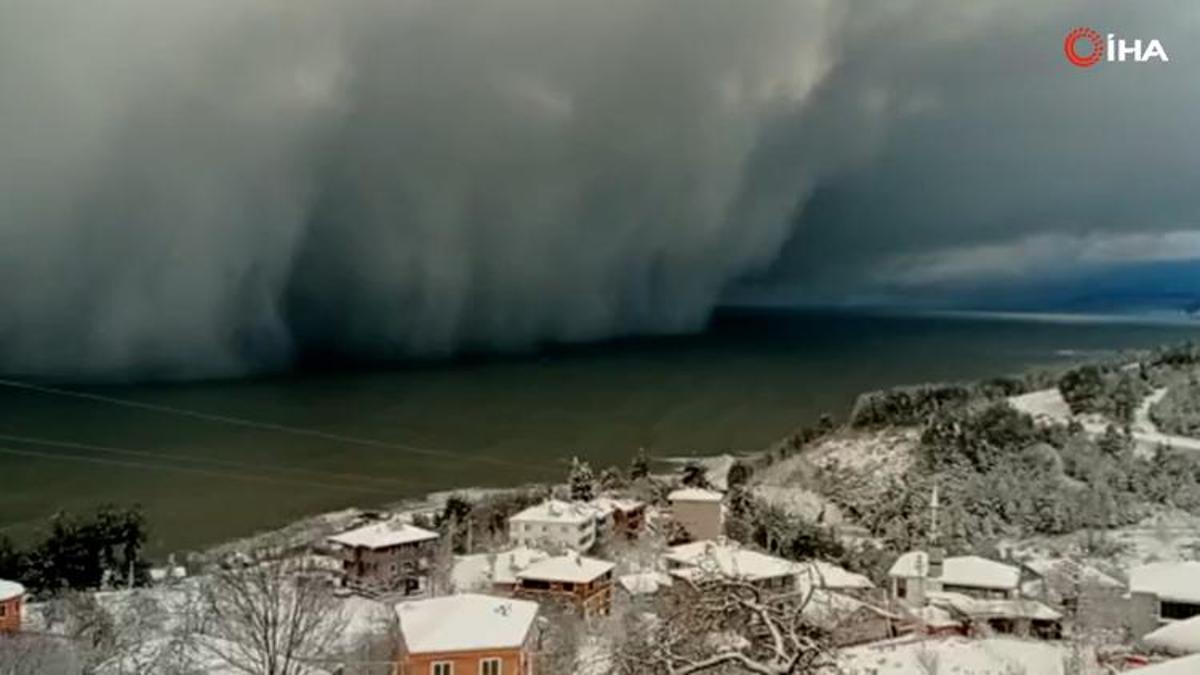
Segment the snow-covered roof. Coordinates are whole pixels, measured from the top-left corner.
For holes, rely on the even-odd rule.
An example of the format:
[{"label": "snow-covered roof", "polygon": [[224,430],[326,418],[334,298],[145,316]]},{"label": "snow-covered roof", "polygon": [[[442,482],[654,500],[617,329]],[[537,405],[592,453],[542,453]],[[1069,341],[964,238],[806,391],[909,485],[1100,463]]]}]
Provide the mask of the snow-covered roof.
[{"label": "snow-covered roof", "polygon": [[549,558],[550,554],[539,549],[524,547],[516,547],[512,549],[491,554],[483,553],[456,557],[452,573],[452,581],[458,590],[487,587],[493,584],[515,584],[517,572],[526,568],[536,562]]},{"label": "snow-covered roof", "polygon": [[611,571],[614,567],[613,563],[572,553],[539,561],[520,571],[516,575],[518,579],[530,579],[579,583],[587,583]]},{"label": "snow-covered roof", "polygon": [[1141,640],[1149,646],[1174,654],[1182,655],[1200,653],[1200,615],[1189,619],[1172,622],[1144,636]]},{"label": "snow-covered roof", "polygon": [[672,570],[673,574],[684,577],[693,577],[710,574],[751,581],[795,575],[803,570],[800,564],[741,547],[737,542],[729,540],[713,541],[707,540],[676,546],[664,557],[668,560],[688,567],[681,570]]},{"label": "snow-covered roof", "polygon": [[838,592],[825,589],[814,589],[808,597],[808,601],[802,609],[803,616],[821,625],[832,627],[850,620],[854,614],[864,609],[875,615],[896,620],[902,618],[884,609]]},{"label": "snow-covered roof", "polygon": [[818,560],[807,563],[812,574],[815,578],[819,587],[831,589],[865,589],[874,588],[874,584],[870,579],[863,575],[851,572],[836,564]]},{"label": "snow-covered roof", "polygon": [[943,608],[932,605],[926,605],[921,607],[909,610],[909,614],[924,625],[933,628],[940,628],[951,627],[960,625],[961,621],[957,620],[950,612]]},{"label": "snow-covered roof", "polygon": [[668,500],[673,502],[680,501],[705,502],[718,502],[722,501],[723,497],[722,493],[710,490],[695,488],[686,488],[673,491],[668,495]]},{"label": "snow-covered roof", "polygon": [[977,599],[962,594],[949,592],[929,592],[928,599],[931,604],[952,609],[972,618],[983,619],[992,618],[1015,619],[1028,619],[1054,621],[1062,618],[1061,613],[1038,601],[1029,599]]},{"label": "snow-covered roof", "polygon": [[656,593],[662,588],[672,586],[672,580],[670,576],[661,572],[646,572],[642,573],[620,576],[617,581],[624,590],[632,595],[650,595]]},{"label": "snow-covered roof", "polygon": [[1200,562],[1194,561],[1185,562],[1156,562],[1133,568],[1130,572],[1130,591],[1137,593],[1149,593],[1166,600],[1195,603],[1200,603]]},{"label": "snow-covered roof", "polygon": [[[170,637],[159,637],[141,642],[125,653],[101,663],[95,670],[96,675],[124,675],[128,673],[157,673],[176,672],[199,673],[206,675],[240,675],[246,671],[230,664],[228,658],[238,656],[241,648],[228,641],[205,635],[199,635],[186,640]],[[329,671],[301,664],[296,664],[296,675],[328,675]]]},{"label": "snow-covered roof", "polygon": [[172,566],[170,567],[158,567],[149,569],[149,575],[151,580],[157,582],[165,581],[169,579],[182,579],[187,577],[187,571],[185,567],[179,566]]},{"label": "snow-covered roof", "polygon": [[645,503],[639,500],[628,498],[620,498],[601,496],[591,501],[590,504],[600,509],[607,511],[617,511],[628,512],[636,510],[645,506]]},{"label": "snow-covered roof", "polygon": [[1139,675],[1195,675],[1200,672],[1200,653],[1140,668],[1135,671]]},{"label": "snow-covered roof", "polygon": [[917,578],[924,577],[928,570],[928,555],[922,551],[911,551],[901,555],[890,568],[888,573],[890,577]]},{"label": "snow-covered roof", "polygon": [[517,648],[524,643],[538,612],[538,604],[533,602],[475,594],[461,594],[400,603],[395,606],[405,646],[409,652],[421,654],[475,650]]},{"label": "snow-covered roof", "polygon": [[521,511],[509,518],[510,522],[565,523],[581,524],[592,520],[602,513],[595,507],[587,503],[561,501],[563,500],[550,499]]},{"label": "snow-covered roof", "polygon": [[1030,559],[1022,564],[1043,578],[1058,577],[1092,583],[1102,587],[1113,588],[1124,588],[1124,584],[1115,578],[1091,566],[1069,558]]},{"label": "snow-covered roof", "polygon": [[[1007,590],[1017,588],[1020,578],[1020,570],[1016,567],[977,556],[958,556],[944,558],[943,571],[939,578],[944,585]],[[911,551],[899,557],[888,572],[891,577],[918,578],[927,576],[929,568],[928,554],[922,551]]]},{"label": "snow-covered roof", "polygon": [[393,519],[372,524],[329,537],[328,541],[335,544],[357,548],[380,549],[432,540],[438,538],[438,534],[399,520]]},{"label": "snow-covered roof", "polygon": [[0,601],[7,601],[25,594],[25,588],[20,584],[16,582],[0,579]]},{"label": "snow-covered roof", "polygon": [[[869,673],[876,675],[912,675],[929,671],[931,661],[936,661],[939,673],[994,675],[1017,672],[1032,675],[1057,675],[1062,672],[1065,652],[1059,643],[1036,641],[1014,638],[969,639],[962,636],[941,639],[901,640],[884,641],[840,650],[837,658],[840,672]],[[1136,675],[1141,675],[1146,671],[1138,670]],[[1177,675],[1155,673],[1151,675]]]}]

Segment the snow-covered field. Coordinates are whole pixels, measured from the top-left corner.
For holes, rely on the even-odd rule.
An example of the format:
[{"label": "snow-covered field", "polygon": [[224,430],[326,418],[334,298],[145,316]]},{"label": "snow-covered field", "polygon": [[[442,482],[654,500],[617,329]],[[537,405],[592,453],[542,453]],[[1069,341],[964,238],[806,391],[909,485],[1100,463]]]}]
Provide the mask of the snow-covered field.
[{"label": "snow-covered field", "polygon": [[[1056,387],[1037,391],[1009,398],[1009,403],[1019,411],[1029,414],[1040,422],[1065,424],[1074,419],[1080,422],[1089,434],[1099,435],[1104,433],[1109,424],[1104,418],[1095,415],[1073,416],[1066,402]],[[1162,398],[1167,390],[1163,388],[1157,390],[1147,397],[1138,408],[1132,428],[1133,435],[1139,453],[1148,456],[1160,445],[1166,445],[1173,448],[1200,452],[1200,439],[1162,433],[1149,417],[1149,407]]]},{"label": "snow-covered field", "polygon": [[1064,662],[1067,653],[1062,644],[1006,638],[971,640],[963,638],[906,639],[857,647],[844,650],[839,657],[840,675],[1017,675],[1065,675]]}]

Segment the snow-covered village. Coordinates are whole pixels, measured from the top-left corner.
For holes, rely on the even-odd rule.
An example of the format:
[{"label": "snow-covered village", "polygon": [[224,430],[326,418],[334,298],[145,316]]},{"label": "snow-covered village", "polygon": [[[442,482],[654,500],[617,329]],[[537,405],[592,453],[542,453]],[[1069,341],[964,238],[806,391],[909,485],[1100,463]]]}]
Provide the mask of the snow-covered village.
[{"label": "snow-covered village", "polygon": [[569,457],[562,482],[511,489],[474,489],[435,494],[386,508],[334,512],[158,565],[139,555],[143,525],[134,514],[104,513],[93,523],[57,523],[41,547],[24,552],[8,542],[1,553],[0,630],[0,671],[7,675],[46,673],[113,675],[320,675],[374,673],[405,675],[583,675],[723,673],[881,675],[1075,675],[1135,672],[1141,675],[1196,675],[1200,670],[1200,426],[1200,349],[1184,346],[983,382],[907,387],[864,394],[842,424],[828,417],[760,452],[700,458],[657,457],[636,450],[627,466],[598,469]]}]

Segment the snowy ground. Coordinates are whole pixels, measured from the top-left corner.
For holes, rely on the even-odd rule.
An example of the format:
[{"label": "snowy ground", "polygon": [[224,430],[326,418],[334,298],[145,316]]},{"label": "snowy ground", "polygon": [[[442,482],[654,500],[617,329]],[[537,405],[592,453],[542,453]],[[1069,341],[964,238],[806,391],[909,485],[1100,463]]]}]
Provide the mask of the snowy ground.
[{"label": "snowy ground", "polygon": [[1037,558],[1056,557],[1064,554],[1079,557],[1105,571],[1120,577],[1131,567],[1149,562],[1194,560],[1200,557],[1200,518],[1182,511],[1164,511],[1133,525],[1101,531],[1106,541],[1119,546],[1120,551],[1113,554],[1106,554],[1104,558],[1089,559],[1079,548],[1082,537],[1080,533],[1052,537],[1040,536],[1013,543],[1014,550],[1021,556],[1029,556]]},{"label": "snowy ground", "polygon": [[697,464],[705,469],[705,478],[715,489],[723,491],[727,489],[727,478],[730,469],[737,460],[735,456],[728,454],[722,454],[713,456],[687,457],[673,457],[663,458],[662,461],[671,465],[677,469],[671,474],[677,474],[679,468],[692,463]]},{"label": "snowy ground", "polygon": [[971,640],[962,638],[920,640],[906,639],[857,647],[844,650],[839,657],[840,675],[931,675],[935,673],[970,675],[1064,675],[1064,657],[1068,654],[1062,644],[1006,638]]},{"label": "snowy ground", "polygon": [[[1074,419],[1078,420],[1089,434],[1099,435],[1104,433],[1109,424],[1107,420],[1095,415],[1073,416],[1057,388],[1051,388],[1009,398],[1009,403],[1015,408],[1032,416],[1040,422],[1065,424]],[[1200,452],[1200,439],[1162,433],[1149,417],[1149,408],[1164,396],[1167,390],[1163,387],[1150,394],[1138,408],[1132,429],[1139,453],[1148,456],[1160,445],[1167,445],[1177,449]]]}]

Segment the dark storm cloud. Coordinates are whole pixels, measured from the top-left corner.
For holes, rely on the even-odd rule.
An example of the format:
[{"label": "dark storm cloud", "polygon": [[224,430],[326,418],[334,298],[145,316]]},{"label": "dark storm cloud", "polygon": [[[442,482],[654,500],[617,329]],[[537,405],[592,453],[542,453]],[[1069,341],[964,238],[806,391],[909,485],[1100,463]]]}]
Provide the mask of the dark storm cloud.
[{"label": "dark storm cloud", "polygon": [[286,363],[299,349],[390,356],[601,337],[623,332],[691,329],[701,325],[728,279],[769,263],[788,233],[788,217],[810,181],[799,157],[772,158],[772,180],[754,182],[760,138],[800,107],[828,64],[828,39],[839,17],[826,2],[803,0],[745,5],[720,0],[348,0],[340,3],[255,0],[167,3],[156,0],[0,0],[0,296],[0,370],[76,375],[212,375]]},{"label": "dark storm cloud", "polygon": [[[1187,230],[1196,168],[1186,141],[1196,106],[1188,41],[1195,36],[1195,11],[1185,4],[941,2],[845,3],[816,0],[438,0],[349,0],[337,3],[231,0],[209,2],[0,0],[0,371],[73,376],[202,376],[284,365],[302,349],[388,357],[697,328],[730,286],[771,266],[772,284],[791,290],[859,284],[880,269],[899,279],[923,255],[959,251],[1040,234]],[[1167,67],[1069,72],[1057,50],[1064,29],[1079,22],[1164,38],[1174,61]]]},{"label": "dark storm cloud", "polygon": [[[994,278],[1051,276],[1081,267],[1140,260],[1200,257],[1200,147],[1194,131],[1200,107],[1200,89],[1193,84],[1200,69],[1200,9],[1190,2],[983,3],[913,3],[887,23],[875,21],[868,10],[850,20],[852,39],[810,106],[844,110],[847,102],[868,92],[888,102],[874,129],[883,139],[872,147],[869,159],[844,171],[822,175],[782,256],[756,290],[782,300],[877,299],[873,293],[891,290],[903,294],[928,284]],[[1140,65],[1103,63],[1086,72],[1068,65],[1061,52],[1065,31],[1080,24],[1129,38],[1161,39],[1172,61]]]}]

